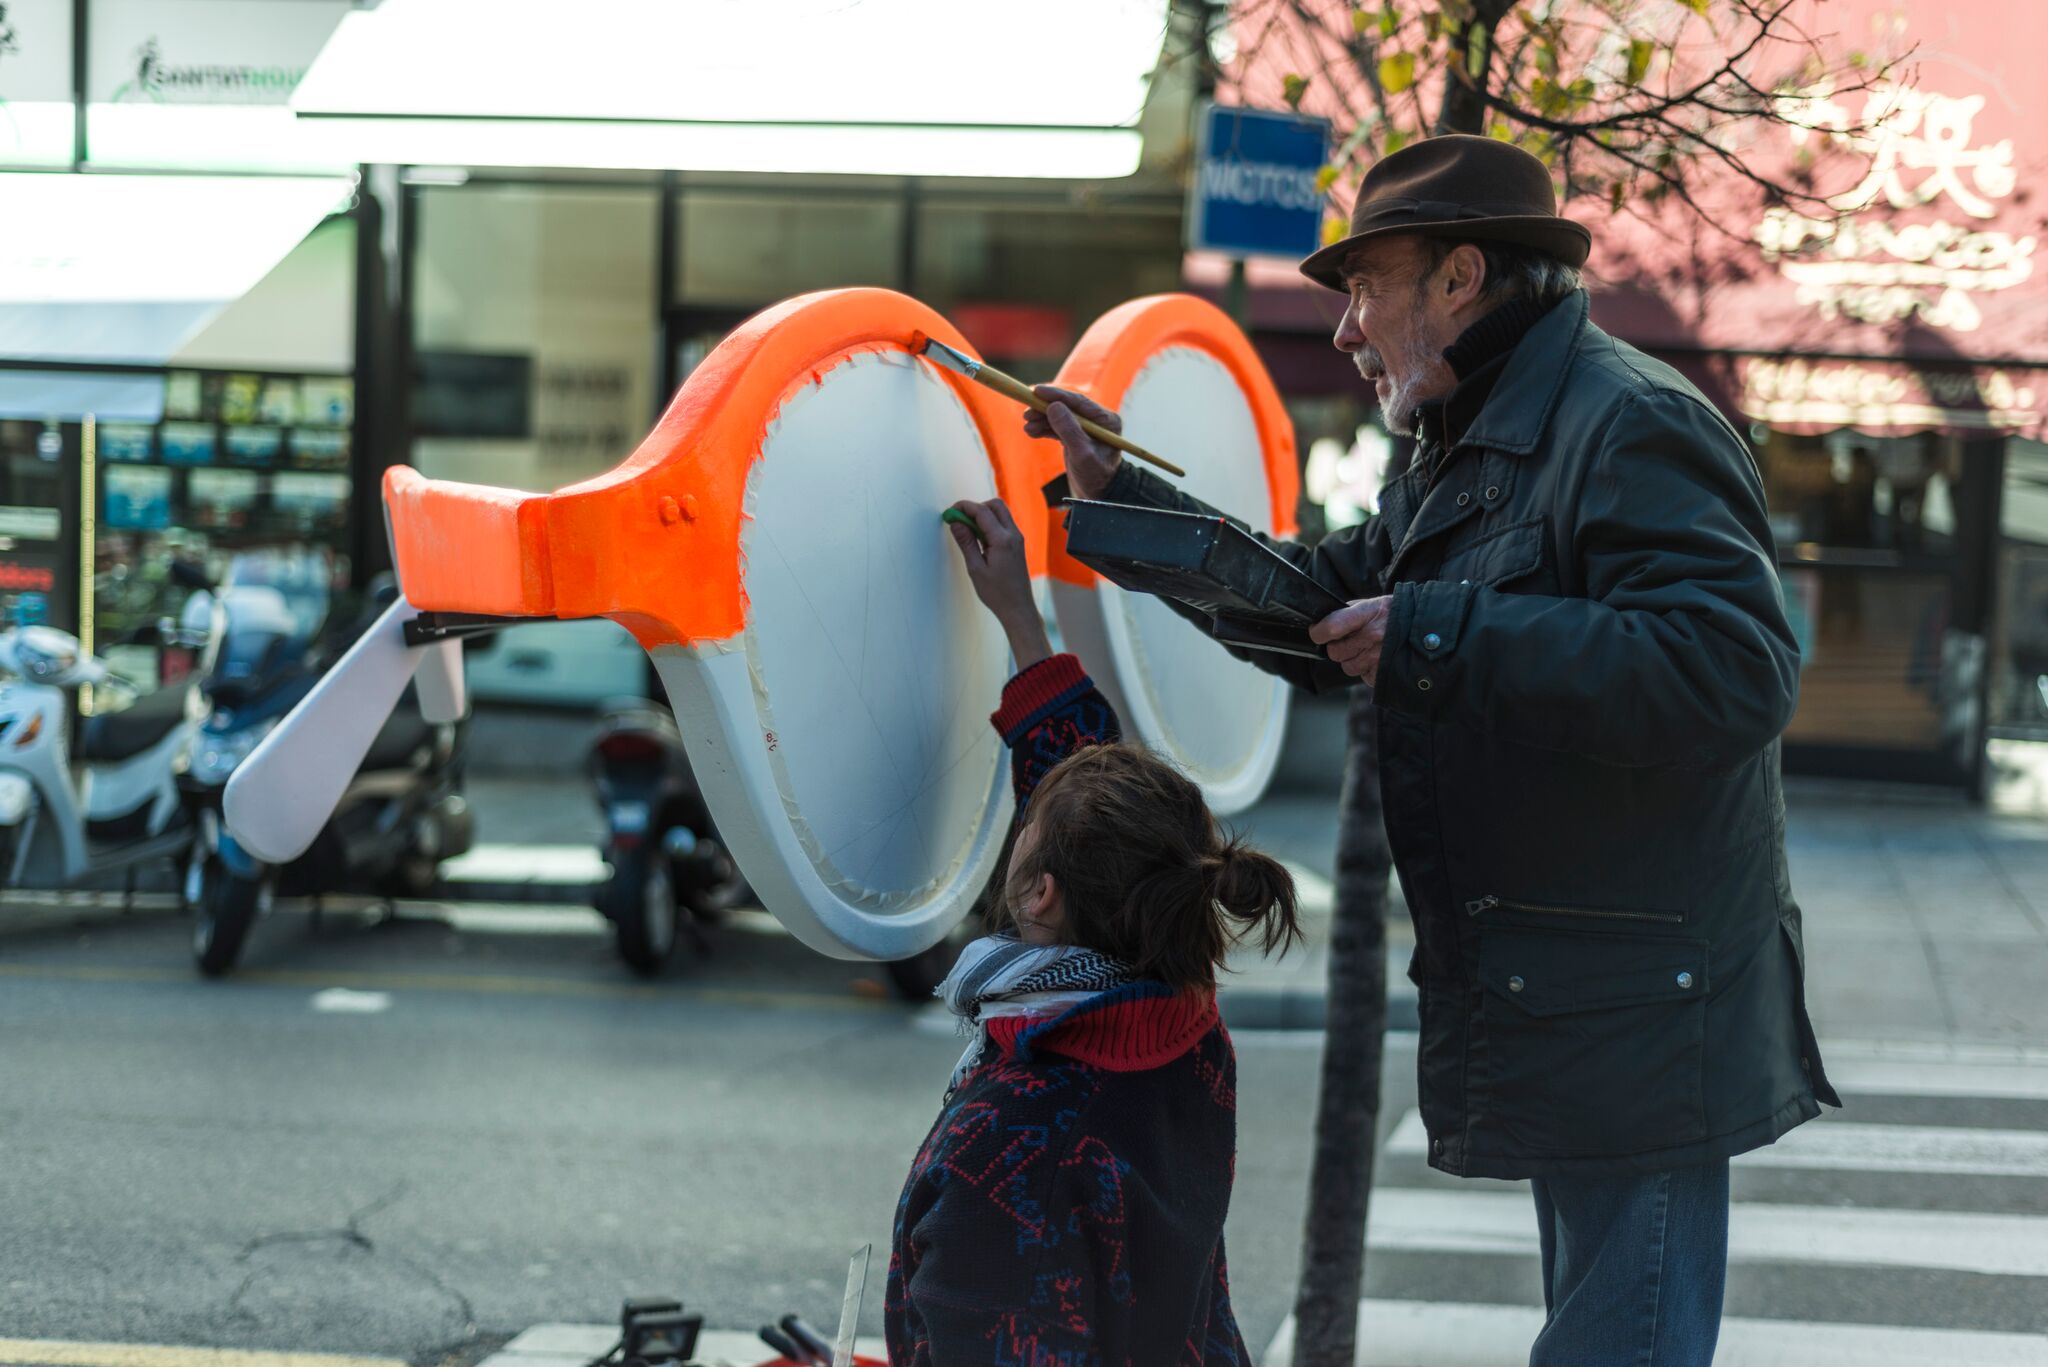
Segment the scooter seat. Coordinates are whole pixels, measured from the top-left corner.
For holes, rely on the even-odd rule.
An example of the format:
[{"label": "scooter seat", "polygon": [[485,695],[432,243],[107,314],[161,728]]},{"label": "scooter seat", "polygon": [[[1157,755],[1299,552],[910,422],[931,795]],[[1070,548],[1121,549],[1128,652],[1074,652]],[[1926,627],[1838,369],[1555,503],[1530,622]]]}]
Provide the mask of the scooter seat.
[{"label": "scooter seat", "polygon": [[181,686],[164,687],[143,697],[122,711],[97,714],[86,721],[77,751],[80,760],[107,762],[124,760],[146,751],[172,733],[186,717],[186,689]]}]

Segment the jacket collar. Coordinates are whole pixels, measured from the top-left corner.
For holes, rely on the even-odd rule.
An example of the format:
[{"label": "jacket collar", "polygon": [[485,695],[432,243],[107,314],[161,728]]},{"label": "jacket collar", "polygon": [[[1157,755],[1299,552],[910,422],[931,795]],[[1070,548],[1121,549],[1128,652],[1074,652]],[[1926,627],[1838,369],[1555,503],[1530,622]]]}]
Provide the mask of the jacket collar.
[{"label": "jacket collar", "polygon": [[1038,1052],[1054,1054],[1115,1072],[1143,1071],[1162,1067],[1189,1052],[1220,1020],[1214,989],[1176,991],[1159,982],[1141,981],[1103,992],[1052,1017],[996,1017],[987,1022],[989,1037],[1007,1057],[1030,1063]]},{"label": "jacket collar", "polygon": [[1554,307],[1531,327],[1511,354],[1486,403],[1460,438],[1458,443],[1516,454],[1527,454],[1538,446],[1553,413],[1567,373],[1588,329],[1588,293],[1581,288]]}]

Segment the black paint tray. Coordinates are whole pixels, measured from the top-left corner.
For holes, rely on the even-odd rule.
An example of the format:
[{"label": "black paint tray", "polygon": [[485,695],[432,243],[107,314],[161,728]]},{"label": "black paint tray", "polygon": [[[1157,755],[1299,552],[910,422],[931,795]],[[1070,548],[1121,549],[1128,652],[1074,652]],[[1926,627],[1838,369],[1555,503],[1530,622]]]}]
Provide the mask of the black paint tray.
[{"label": "black paint tray", "polygon": [[1224,517],[1069,498],[1064,505],[1067,511],[1067,549],[1076,559],[1124,589],[1175,599],[1210,617],[1214,638],[1228,644],[1327,660],[1325,650],[1308,639],[1308,628],[1347,602]]}]

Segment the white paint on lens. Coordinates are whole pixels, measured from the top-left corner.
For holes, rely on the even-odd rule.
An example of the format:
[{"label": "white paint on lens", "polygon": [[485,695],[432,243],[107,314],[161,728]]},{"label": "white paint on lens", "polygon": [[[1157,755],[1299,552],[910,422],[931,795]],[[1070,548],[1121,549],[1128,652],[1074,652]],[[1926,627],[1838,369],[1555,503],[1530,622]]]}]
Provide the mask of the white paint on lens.
[{"label": "white paint on lens", "polygon": [[970,418],[951,387],[927,366],[899,352],[856,354],[789,399],[768,431],[750,480],[742,545],[749,620],[737,651],[716,647],[654,652],[720,832],[767,909],[814,948],[845,958],[903,958],[940,938],[968,908],[992,869],[1011,810],[1003,746],[988,722],[1010,669],[1002,630],[976,599],[939,513],[960,498],[988,499],[995,493],[993,469]]}]

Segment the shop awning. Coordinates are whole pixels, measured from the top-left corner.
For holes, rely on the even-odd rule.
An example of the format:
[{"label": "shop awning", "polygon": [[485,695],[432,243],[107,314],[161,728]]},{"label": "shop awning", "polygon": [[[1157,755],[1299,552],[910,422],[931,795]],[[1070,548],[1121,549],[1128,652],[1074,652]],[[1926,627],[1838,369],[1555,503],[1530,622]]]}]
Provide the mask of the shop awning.
[{"label": "shop awning", "polygon": [[2048,96],[2032,56],[2048,45],[2048,6],[2006,6],[1997,0],[1830,0],[1816,30],[1847,46],[1875,41],[1907,57],[1895,79],[1850,95],[1810,86],[1786,105],[1796,124],[1753,130],[1745,163],[1779,180],[1792,180],[1803,161],[1829,206],[1768,206],[1737,180],[1708,187],[1709,224],[1673,211],[1585,215],[1596,236],[1594,267],[1604,286],[1595,317],[1635,344],[1709,369],[1745,415],[1775,427],[1808,432],[1850,427],[1867,432],[2039,433],[2048,394],[2048,261],[2037,254],[2047,219],[2038,189],[2048,179]]},{"label": "shop awning", "polygon": [[796,0],[770,5],[747,0],[588,0],[566,9],[554,0],[388,0],[346,16],[290,99],[302,123],[318,121],[359,160],[413,164],[563,166],[793,172],[1089,178],[1127,175],[1136,167],[1141,146],[1136,124],[1167,28],[1166,0],[1041,0],[1028,8],[906,0]]},{"label": "shop awning", "polygon": [[[1598,323],[1626,340],[1677,363],[1735,417],[1798,431],[2042,433],[2048,400],[2048,260],[2038,253],[2048,229],[2048,89],[2035,68],[2048,43],[2048,5],[2013,6],[1998,0],[1828,0],[1794,12],[1808,30],[1842,51],[1911,51],[1897,82],[1848,97],[1808,88],[1795,106],[1804,127],[1737,126],[1745,165],[1790,181],[1802,164],[1819,167],[1833,212],[1771,207],[1739,176],[1705,177],[1696,190],[1704,220],[1676,205],[1568,205],[1595,233],[1587,275]],[[1284,331],[1325,330],[1340,308],[1336,297],[1253,269],[1252,325]],[[1220,291],[1224,264],[1190,257],[1189,283]]]},{"label": "shop awning", "polygon": [[160,364],[180,342],[255,284],[330,213],[347,207],[353,179],[32,174],[0,175],[0,306],[0,358]]}]

